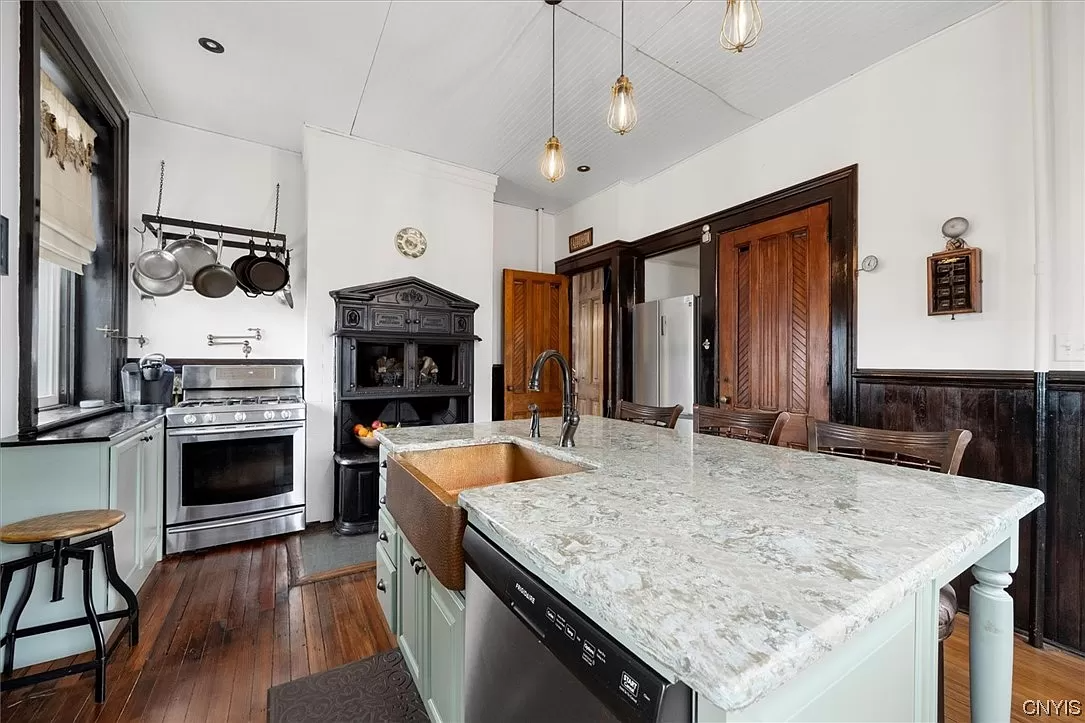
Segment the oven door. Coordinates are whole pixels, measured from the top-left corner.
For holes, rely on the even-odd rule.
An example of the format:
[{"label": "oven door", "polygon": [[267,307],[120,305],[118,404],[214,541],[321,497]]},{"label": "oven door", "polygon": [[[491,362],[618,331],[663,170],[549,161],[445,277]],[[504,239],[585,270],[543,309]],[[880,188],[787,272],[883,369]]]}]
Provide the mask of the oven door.
[{"label": "oven door", "polygon": [[166,525],[172,525],[260,512],[305,504],[304,473],[304,424],[300,422],[273,423],[211,428],[169,430],[166,459]]}]

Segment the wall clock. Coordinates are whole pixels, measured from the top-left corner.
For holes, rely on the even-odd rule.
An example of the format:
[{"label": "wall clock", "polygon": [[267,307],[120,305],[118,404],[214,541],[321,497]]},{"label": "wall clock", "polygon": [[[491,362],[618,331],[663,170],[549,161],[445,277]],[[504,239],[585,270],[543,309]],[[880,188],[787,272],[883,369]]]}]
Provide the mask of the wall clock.
[{"label": "wall clock", "polygon": [[403,255],[409,258],[419,258],[425,253],[427,246],[427,240],[423,233],[418,229],[413,227],[406,227],[399,230],[395,235],[394,242],[397,250]]}]

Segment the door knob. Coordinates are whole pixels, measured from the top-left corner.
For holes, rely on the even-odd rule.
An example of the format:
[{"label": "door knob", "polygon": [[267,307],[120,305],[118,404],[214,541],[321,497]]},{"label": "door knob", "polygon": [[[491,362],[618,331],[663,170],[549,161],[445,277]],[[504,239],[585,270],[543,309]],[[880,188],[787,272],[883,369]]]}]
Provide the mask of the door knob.
[{"label": "door knob", "polygon": [[376,583],[376,589],[382,592],[386,592],[386,586],[383,580],[383,578]]},{"label": "door knob", "polygon": [[379,534],[379,540],[383,542],[387,542],[389,538],[388,537],[386,532],[382,531]]},{"label": "door knob", "polygon": [[731,397],[727,395],[722,395],[724,396],[720,396],[718,401],[722,404],[729,404],[731,401]]},{"label": "door knob", "polygon": [[515,391],[514,390],[514,386],[512,385],[507,385],[506,387],[506,391],[511,392]]}]

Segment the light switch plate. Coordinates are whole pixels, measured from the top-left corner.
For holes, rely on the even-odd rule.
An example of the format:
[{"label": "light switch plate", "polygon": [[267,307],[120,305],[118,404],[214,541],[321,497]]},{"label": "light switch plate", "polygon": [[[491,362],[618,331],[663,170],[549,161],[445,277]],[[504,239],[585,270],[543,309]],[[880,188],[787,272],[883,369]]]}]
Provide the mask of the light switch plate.
[{"label": "light switch plate", "polygon": [[1054,361],[1059,362],[1072,362],[1085,361],[1085,334],[1067,334],[1055,334],[1054,339],[1055,346],[1054,351]]}]

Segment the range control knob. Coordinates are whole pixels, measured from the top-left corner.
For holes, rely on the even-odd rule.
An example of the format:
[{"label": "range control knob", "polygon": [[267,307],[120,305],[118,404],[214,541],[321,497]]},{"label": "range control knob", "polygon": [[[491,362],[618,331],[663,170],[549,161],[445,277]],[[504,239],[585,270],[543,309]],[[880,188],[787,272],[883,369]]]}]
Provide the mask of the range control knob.
[{"label": "range control knob", "polygon": [[215,420],[215,415],[210,413],[205,413],[202,418],[204,423],[213,423]]},{"label": "range control knob", "polygon": [[263,418],[266,420],[273,420],[275,416],[274,412],[269,410],[270,411],[265,411],[263,414]]},{"label": "range control knob", "polygon": [[291,411],[287,410],[282,410],[280,413],[281,418],[284,419],[289,419],[291,416]]},{"label": "range control knob", "polygon": [[245,421],[247,415],[243,412],[236,412],[234,415],[234,421],[241,422]]},{"label": "range control knob", "polygon": [[194,424],[198,421],[196,415],[192,414],[185,414],[182,421],[186,424]]}]

